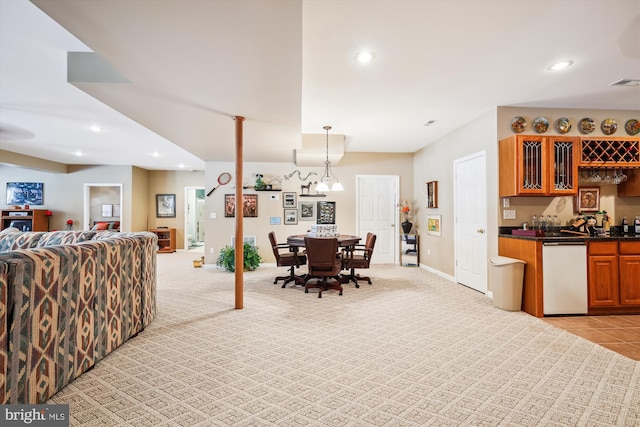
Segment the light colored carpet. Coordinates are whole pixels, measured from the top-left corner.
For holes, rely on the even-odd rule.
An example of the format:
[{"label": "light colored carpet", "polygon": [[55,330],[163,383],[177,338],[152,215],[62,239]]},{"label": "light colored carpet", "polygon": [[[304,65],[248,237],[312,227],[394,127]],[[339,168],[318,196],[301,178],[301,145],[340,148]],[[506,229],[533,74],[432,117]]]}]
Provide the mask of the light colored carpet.
[{"label": "light colored carpet", "polygon": [[498,310],[485,296],[418,268],[381,265],[369,270],[374,285],[345,285],[344,296],[328,290],[320,300],[313,289],[306,295],[301,287],[273,285],[273,277],[285,271],[267,266],[245,274],[244,310],[234,310],[234,274],[213,268],[192,268],[193,253],[158,254],[158,317],[150,326],[53,398],[49,403],[70,403],[71,426],[559,426],[640,426],[640,363],[520,312]]}]

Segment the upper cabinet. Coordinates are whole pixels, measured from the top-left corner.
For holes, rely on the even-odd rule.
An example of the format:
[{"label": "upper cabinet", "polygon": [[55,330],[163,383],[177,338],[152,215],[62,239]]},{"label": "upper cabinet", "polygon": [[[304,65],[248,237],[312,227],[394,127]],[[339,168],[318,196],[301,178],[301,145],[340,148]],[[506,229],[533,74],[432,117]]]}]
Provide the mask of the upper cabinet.
[{"label": "upper cabinet", "polygon": [[578,181],[579,141],[576,137],[515,135],[500,141],[499,146],[499,197],[522,196],[576,195],[578,190]]},{"label": "upper cabinet", "polygon": [[640,166],[640,138],[620,137],[583,137],[581,140],[581,156],[579,166],[584,167],[619,167],[624,168]]}]

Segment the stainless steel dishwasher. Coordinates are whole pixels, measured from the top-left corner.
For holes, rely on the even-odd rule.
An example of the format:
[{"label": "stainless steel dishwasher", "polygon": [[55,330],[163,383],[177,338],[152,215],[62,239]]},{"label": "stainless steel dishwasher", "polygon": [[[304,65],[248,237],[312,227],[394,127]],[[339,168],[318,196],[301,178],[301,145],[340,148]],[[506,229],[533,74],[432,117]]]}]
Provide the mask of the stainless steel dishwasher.
[{"label": "stainless steel dishwasher", "polygon": [[542,249],[543,263],[543,311],[544,315],[563,314],[586,314],[588,310],[587,271],[587,251],[585,242],[545,242]]}]

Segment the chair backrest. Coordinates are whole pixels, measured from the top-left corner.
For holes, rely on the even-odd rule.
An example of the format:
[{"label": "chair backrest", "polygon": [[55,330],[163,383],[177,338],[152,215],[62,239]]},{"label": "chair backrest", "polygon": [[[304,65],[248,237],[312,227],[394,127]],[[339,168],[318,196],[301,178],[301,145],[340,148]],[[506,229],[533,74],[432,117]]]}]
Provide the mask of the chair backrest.
[{"label": "chair backrest", "polygon": [[338,245],[336,238],[321,238],[305,237],[305,245],[308,262],[309,275],[323,275],[332,276],[338,274],[341,268],[341,260],[337,258]]},{"label": "chair backrest", "polygon": [[366,251],[365,256],[369,261],[371,260],[377,236],[374,234],[368,231],[365,243],[365,247]]},{"label": "chair backrest", "polygon": [[277,241],[275,235],[273,231],[268,233],[268,235],[276,261],[280,260],[280,254],[279,254]]}]

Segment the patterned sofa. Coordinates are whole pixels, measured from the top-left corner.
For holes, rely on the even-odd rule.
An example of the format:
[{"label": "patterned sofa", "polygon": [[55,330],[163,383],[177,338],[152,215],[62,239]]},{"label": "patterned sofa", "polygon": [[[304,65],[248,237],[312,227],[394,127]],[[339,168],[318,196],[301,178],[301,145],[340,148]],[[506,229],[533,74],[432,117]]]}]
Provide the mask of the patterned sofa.
[{"label": "patterned sofa", "polygon": [[157,235],[148,232],[128,233],[105,231],[59,231],[55,232],[18,232],[0,236],[0,403],[43,403],[74,379],[93,367],[96,363],[146,327],[154,319],[156,312],[156,259]]}]

